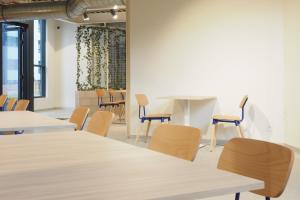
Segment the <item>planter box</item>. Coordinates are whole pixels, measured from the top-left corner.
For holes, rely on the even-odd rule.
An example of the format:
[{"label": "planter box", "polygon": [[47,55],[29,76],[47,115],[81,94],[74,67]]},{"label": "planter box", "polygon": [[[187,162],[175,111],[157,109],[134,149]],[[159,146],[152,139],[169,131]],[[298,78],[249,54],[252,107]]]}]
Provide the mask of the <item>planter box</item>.
[{"label": "planter box", "polygon": [[[98,104],[98,98],[95,91],[76,91],[75,100],[76,107],[80,106],[89,107],[90,109],[90,113],[92,114],[97,110],[99,109]],[[109,102],[110,100],[108,92],[104,98],[103,97],[103,102]],[[120,100],[121,99],[121,95],[120,93],[116,93],[116,100]]]}]

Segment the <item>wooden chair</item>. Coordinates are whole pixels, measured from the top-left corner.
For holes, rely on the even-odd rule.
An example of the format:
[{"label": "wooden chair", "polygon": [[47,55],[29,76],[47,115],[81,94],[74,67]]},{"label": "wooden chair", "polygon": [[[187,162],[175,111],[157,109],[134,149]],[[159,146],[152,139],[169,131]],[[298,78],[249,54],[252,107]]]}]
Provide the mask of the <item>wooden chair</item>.
[{"label": "wooden chair", "polygon": [[69,118],[69,122],[73,123],[77,125],[75,130],[78,131],[83,129],[85,123],[89,113],[90,109],[86,107],[79,107],[75,109],[72,114],[70,120]]},{"label": "wooden chair", "polygon": [[6,104],[6,109],[4,110],[9,111],[13,111],[16,103],[18,101],[14,98],[10,98],[8,101],[7,106]]},{"label": "wooden chair", "polygon": [[244,135],[240,126],[241,123],[244,119],[244,108],[248,100],[248,96],[244,96],[244,97],[240,103],[241,113],[241,117],[237,116],[225,115],[214,115],[211,129],[211,138],[210,151],[213,151],[216,145],[216,134],[217,124],[221,122],[222,123],[231,123],[235,124],[239,137],[244,137]]},{"label": "wooden chair", "polygon": [[126,94],[126,90],[122,89],[120,89],[120,93],[123,101],[124,100],[125,101]]},{"label": "wooden chair", "polygon": [[200,141],[200,129],[195,128],[191,127],[175,125],[164,124],[155,129],[149,145],[149,149],[162,153],[177,157],[183,159],[191,161],[195,159]]},{"label": "wooden chair", "polygon": [[[266,197],[266,200],[270,200],[270,198],[276,198],[280,196],[283,192],[287,184],[291,171],[293,164],[294,158],[294,154],[289,148],[279,145],[267,142],[249,139],[239,138],[235,138],[230,141],[226,144],[222,153],[219,160],[218,167],[220,169],[263,181],[265,182],[265,188],[259,190],[251,191],[253,193]],[[235,199],[239,200],[240,194],[241,193],[237,193]]]},{"label": "wooden chair", "polygon": [[[14,109],[14,111],[26,111],[30,102],[29,100],[21,99],[23,100],[19,100],[16,105]],[[15,134],[20,134],[24,133],[24,130],[20,131],[15,131]]]},{"label": "wooden chair", "polygon": [[108,131],[112,123],[114,115],[112,112],[106,111],[96,111],[93,115],[88,125],[87,130],[89,132],[102,136],[106,137],[108,133]]},{"label": "wooden chair", "polygon": [[19,100],[16,105],[14,110],[17,111],[26,111],[30,102],[31,101],[27,100],[22,99],[24,100]]},{"label": "wooden chair", "polygon": [[116,97],[116,90],[111,89],[107,92],[109,92],[110,100],[111,103],[114,103],[113,110],[116,114],[118,114],[120,122],[122,118],[125,114],[125,104],[126,102],[123,96],[123,94],[121,94],[122,96],[122,100],[117,100]]},{"label": "wooden chair", "polygon": [[120,92],[122,100],[123,102],[124,100],[124,106],[122,112],[123,110],[122,115],[125,120],[126,110],[126,90],[120,89],[121,91]]},{"label": "wooden chair", "polygon": [[96,94],[98,98],[98,105],[100,109],[104,108],[105,111],[108,107],[110,112],[111,111],[117,106],[118,106],[118,104],[114,102],[108,101],[109,102],[104,102],[103,99],[106,93],[106,90],[104,89],[96,89]]},{"label": "wooden chair", "polygon": [[1,95],[0,98],[0,110],[3,110],[5,104],[7,100],[7,95]]},{"label": "wooden chair", "polygon": [[[139,118],[141,121],[141,123],[144,123],[145,121],[149,121],[148,122],[146,133],[145,142],[147,142],[147,139],[148,137],[151,124],[152,121],[157,120],[155,121],[160,121],[163,123],[166,121],[171,121],[171,114],[153,114],[147,115],[146,112],[146,107],[149,103],[148,98],[143,94],[136,94],[136,99],[139,106]],[[137,134],[136,142],[138,142],[139,138],[139,134]]]}]

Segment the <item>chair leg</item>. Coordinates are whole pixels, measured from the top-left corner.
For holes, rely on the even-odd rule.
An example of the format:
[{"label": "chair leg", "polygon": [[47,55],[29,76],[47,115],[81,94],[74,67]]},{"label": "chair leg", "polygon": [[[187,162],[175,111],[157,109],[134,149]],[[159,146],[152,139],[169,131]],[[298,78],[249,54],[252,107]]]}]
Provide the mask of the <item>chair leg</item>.
[{"label": "chair leg", "polygon": [[147,143],[147,141],[148,137],[151,124],[151,120],[149,120],[148,123],[145,137],[145,143]]},{"label": "chair leg", "polygon": [[241,125],[236,125],[236,129],[240,138],[244,138],[244,135],[240,126]]},{"label": "chair leg", "polygon": [[121,110],[121,119],[125,119],[125,108],[126,110],[125,104],[121,105],[120,104]]},{"label": "chair leg", "polygon": [[20,131],[15,131],[15,135],[19,135],[24,133],[24,130]]},{"label": "chair leg", "polygon": [[216,143],[216,126],[218,125],[214,124],[211,126],[211,139],[210,148],[210,152],[211,152],[215,149]]},{"label": "chair leg", "polygon": [[119,104],[116,109],[116,113],[118,114],[119,120],[121,123],[122,113],[122,109],[120,104]]},{"label": "chair leg", "polygon": [[240,198],[240,193],[236,193],[235,198],[235,200],[239,200]]},{"label": "chair leg", "polygon": [[266,197],[266,200],[271,200],[271,198],[270,197]]}]

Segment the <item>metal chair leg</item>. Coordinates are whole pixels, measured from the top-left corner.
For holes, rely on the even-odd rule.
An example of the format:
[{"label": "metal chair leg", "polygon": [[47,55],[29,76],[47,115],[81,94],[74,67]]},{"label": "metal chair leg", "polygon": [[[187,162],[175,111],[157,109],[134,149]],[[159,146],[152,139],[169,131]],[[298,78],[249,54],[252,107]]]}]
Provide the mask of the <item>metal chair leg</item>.
[{"label": "metal chair leg", "polygon": [[15,135],[19,135],[24,133],[24,130],[20,131],[15,131]]},{"label": "metal chair leg", "polygon": [[240,193],[236,193],[235,198],[235,200],[240,200]]}]

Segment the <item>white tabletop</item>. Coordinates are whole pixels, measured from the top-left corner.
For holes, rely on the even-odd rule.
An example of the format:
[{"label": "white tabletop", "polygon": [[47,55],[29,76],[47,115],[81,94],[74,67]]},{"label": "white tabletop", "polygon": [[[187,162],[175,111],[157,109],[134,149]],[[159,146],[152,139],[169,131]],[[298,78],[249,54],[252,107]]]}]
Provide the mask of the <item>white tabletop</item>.
[{"label": "white tabletop", "polygon": [[247,191],[262,188],[263,182],[212,168],[204,162],[199,164],[183,160],[102,137],[84,132],[59,132],[48,134],[32,134],[12,136],[3,136],[0,140],[0,199],[11,200],[98,200],[140,200],[147,199],[174,200],[181,199],[188,200],[205,198],[215,196]]},{"label": "white tabletop", "polygon": [[197,101],[212,100],[216,99],[218,97],[212,96],[167,96],[163,97],[159,97],[162,99],[180,100],[186,100],[190,101],[188,100],[194,101],[192,100]]},{"label": "white tabletop", "polygon": [[48,128],[76,128],[75,124],[71,123],[67,121],[60,120],[53,118],[48,117],[40,114],[28,111],[10,111],[8,112],[0,112],[0,131],[13,131],[32,130]]}]

